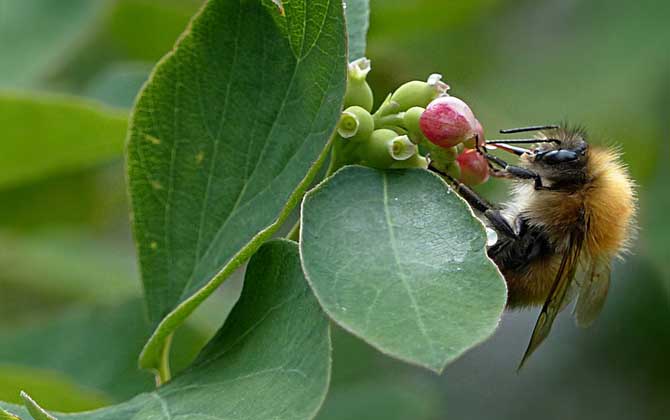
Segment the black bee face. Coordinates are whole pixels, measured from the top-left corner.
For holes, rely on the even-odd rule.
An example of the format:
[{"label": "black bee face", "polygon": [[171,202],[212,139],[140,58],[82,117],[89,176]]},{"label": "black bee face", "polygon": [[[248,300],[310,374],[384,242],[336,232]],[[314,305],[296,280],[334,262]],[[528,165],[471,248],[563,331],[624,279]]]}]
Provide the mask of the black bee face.
[{"label": "black bee face", "polygon": [[584,138],[584,133],[580,130],[557,129],[550,132],[543,133],[547,139],[552,139],[555,141],[542,143],[537,146],[526,159],[530,166],[544,177],[551,181],[566,184],[572,182],[579,182],[585,175],[588,156],[588,144]]}]

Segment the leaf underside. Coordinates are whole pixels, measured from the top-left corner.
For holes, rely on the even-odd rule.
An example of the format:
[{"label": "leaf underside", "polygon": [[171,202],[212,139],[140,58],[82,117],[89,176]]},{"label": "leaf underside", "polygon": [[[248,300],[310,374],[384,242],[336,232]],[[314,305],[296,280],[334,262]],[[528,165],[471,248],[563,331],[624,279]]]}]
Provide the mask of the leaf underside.
[{"label": "leaf underside", "polygon": [[167,336],[236,268],[276,230],[299,200],[326,155],[324,150],[338,117],[345,88],[346,62],[344,19],[341,2],[331,0],[287,1],[283,17],[273,2],[214,0],[206,4],[172,52],[157,66],[140,96],[133,115],[127,150],[127,167],[133,214],[133,224],[150,320],[156,327],[139,360],[144,368],[156,368]]},{"label": "leaf underside", "polygon": [[506,287],[500,273],[485,253],[486,236],[482,224],[475,218],[465,202],[448,188],[444,181],[426,170],[383,171],[353,166],[344,168],[306,195],[302,210],[302,234],[300,246],[305,273],[322,306],[333,320],[383,352],[409,362],[440,372],[447,363],[488,337],[497,326],[506,302]]}]

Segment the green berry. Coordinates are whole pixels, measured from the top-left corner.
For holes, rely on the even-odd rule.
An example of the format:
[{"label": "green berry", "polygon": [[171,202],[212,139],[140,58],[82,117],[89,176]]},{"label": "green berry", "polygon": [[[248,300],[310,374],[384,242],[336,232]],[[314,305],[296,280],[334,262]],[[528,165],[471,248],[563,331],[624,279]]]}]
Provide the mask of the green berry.
[{"label": "green berry", "polygon": [[368,141],[362,144],[359,150],[360,158],[362,164],[371,167],[381,169],[389,168],[395,161],[395,160],[391,154],[392,141],[399,135],[394,131],[389,129],[377,129],[379,130],[374,130]]},{"label": "green berry", "polygon": [[346,109],[341,115],[337,128],[338,134],[343,138],[353,142],[359,143],[368,139],[374,129],[374,122],[373,118],[368,111],[361,107],[357,106],[353,106]]},{"label": "green berry", "polygon": [[447,92],[450,87],[441,81],[441,75],[434,74],[429,77],[427,82],[419,81],[411,81],[404,84],[395,91],[391,97],[391,101],[398,104],[399,110],[404,111],[414,107],[425,107],[433,100],[439,96]]},{"label": "green berry", "polygon": [[412,107],[406,111],[403,115],[403,124],[406,129],[411,140],[416,144],[418,144],[422,142],[425,136],[423,134],[420,127],[420,120],[421,116],[425,109],[421,107]]},{"label": "green berry", "polygon": [[412,156],[408,159],[403,161],[398,161],[394,162],[391,166],[392,169],[413,168],[418,168],[427,169],[428,165],[427,159],[421,156],[417,153]]}]

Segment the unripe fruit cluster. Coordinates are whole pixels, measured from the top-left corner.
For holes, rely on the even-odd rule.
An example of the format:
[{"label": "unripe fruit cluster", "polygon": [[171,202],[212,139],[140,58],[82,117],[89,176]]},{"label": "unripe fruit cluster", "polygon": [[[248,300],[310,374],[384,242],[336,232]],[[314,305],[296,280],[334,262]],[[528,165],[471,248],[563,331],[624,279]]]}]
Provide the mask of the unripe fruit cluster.
[{"label": "unripe fruit cluster", "polygon": [[441,80],[441,75],[433,74],[425,81],[412,81],[405,83],[388,96],[376,111],[372,113],[374,97],[366,78],[371,69],[369,60],[363,58],[349,64],[347,89],[344,102],[345,108],[339,121],[329,169],[330,173],[347,164],[360,164],[380,169],[395,168],[427,168],[430,163],[436,169],[470,185],[481,184],[488,179],[488,165],[485,158],[477,150],[484,142],[483,128],[468,105],[460,99],[446,94],[450,87]]}]

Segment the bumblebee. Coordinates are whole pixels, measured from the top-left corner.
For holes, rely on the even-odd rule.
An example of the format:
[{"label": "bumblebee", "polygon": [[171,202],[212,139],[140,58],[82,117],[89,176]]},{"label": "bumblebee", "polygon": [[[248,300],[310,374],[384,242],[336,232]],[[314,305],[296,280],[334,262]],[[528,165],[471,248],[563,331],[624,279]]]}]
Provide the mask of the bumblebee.
[{"label": "bumblebee", "polygon": [[[486,224],[497,232],[498,240],[487,248],[488,255],[497,265],[505,278],[508,288],[508,308],[538,306],[542,307],[526,351],[520,363],[519,369],[548,335],[557,314],[576,298],[574,313],[577,326],[588,327],[602,310],[609,288],[611,261],[626,252],[635,230],[636,195],[634,185],[616,149],[598,147],[588,144],[585,129],[551,125],[501,130],[502,134],[536,131],[538,136],[526,139],[492,140],[478,146],[478,150],[488,160],[491,174],[496,177],[512,179],[512,200],[500,206],[493,206],[468,187],[453,179],[448,179],[453,187],[473,208],[481,213]],[[488,152],[493,147],[519,156],[518,165],[510,165],[503,159]],[[519,144],[533,144],[530,149],[517,146]]]}]

